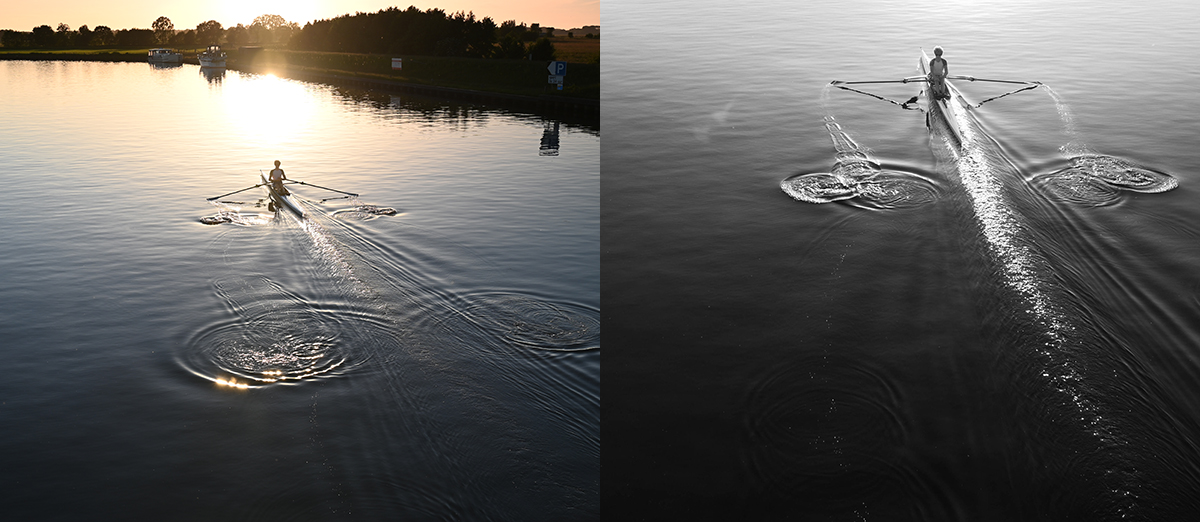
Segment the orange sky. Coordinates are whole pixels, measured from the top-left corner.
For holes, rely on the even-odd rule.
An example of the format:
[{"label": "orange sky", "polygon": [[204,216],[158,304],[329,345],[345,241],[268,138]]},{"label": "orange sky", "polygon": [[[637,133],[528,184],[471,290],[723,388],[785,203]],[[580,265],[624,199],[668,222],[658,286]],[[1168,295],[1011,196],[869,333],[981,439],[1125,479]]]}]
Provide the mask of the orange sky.
[{"label": "orange sky", "polygon": [[113,29],[148,28],[160,15],[169,17],[177,29],[194,28],[201,22],[214,19],[227,28],[241,23],[247,25],[256,17],[263,14],[277,14],[302,26],[309,21],[358,12],[375,12],[393,6],[405,8],[412,4],[420,9],[439,8],[451,13],[458,11],[474,12],[477,18],[489,16],[498,23],[511,19],[523,23],[567,29],[600,24],[600,0],[420,0],[416,1],[354,0],[120,0],[113,2],[99,2],[95,0],[35,0],[8,2],[0,12],[0,29],[30,30],[39,25],[56,26],[64,22],[74,29],[86,24],[92,28],[103,24]]}]

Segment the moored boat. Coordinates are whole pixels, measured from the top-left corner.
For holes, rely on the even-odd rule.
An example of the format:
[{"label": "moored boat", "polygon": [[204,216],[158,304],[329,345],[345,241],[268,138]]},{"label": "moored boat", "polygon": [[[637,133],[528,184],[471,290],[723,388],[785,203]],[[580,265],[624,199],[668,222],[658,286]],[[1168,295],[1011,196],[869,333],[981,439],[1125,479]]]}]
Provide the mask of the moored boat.
[{"label": "moored boat", "polygon": [[226,53],[217,45],[211,45],[205,50],[197,55],[201,67],[211,67],[222,68],[226,67]]},{"label": "moored boat", "polygon": [[182,54],[177,52],[173,49],[165,48],[153,48],[148,51],[148,62],[161,64],[168,63],[174,64],[182,62]]},{"label": "moored boat", "polygon": [[305,217],[306,213],[302,206],[294,198],[285,188],[283,193],[279,192],[275,188],[265,175],[259,174],[270,195],[270,198],[274,208],[271,210],[278,210],[284,207],[289,209],[301,217]]}]

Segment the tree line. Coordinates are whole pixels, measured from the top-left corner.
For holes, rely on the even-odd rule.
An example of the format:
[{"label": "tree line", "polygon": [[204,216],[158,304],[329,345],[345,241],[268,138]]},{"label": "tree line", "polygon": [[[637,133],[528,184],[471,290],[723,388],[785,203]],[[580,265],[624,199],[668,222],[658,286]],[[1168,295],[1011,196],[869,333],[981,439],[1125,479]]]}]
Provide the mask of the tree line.
[{"label": "tree line", "polygon": [[176,30],[169,18],[160,16],[149,29],[114,30],[106,26],[71,28],[66,24],[37,26],[31,31],[0,30],[0,46],[15,49],[28,49],[168,46],[186,48],[218,44],[234,46],[253,44],[280,46],[296,50],[429,56],[548,60],[554,58],[555,52],[550,40],[541,36],[542,29],[535,24],[530,28],[511,19],[498,25],[488,16],[478,20],[472,12],[447,14],[444,10],[433,8],[423,11],[411,5],[405,10],[393,7],[374,13],[360,13],[307,23],[303,28],[276,15],[261,15],[248,28],[240,24],[226,29],[214,20],[203,22],[193,29]]},{"label": "tree line", "polygon": [[519,59],[531,55],[534,60],[553,59],[553,46],[549,39],[540,36],[542,30],[536,26],[528,27],[513,20],[506,21],[498,25],[488,16],[478,20],[473,13],[458,12],[448,15],[444,10],[433,8],[422,11],[413,5],[404,10],[394,7],[374,13],[361,13],[308,23],[291,39],[291,48],[298,50],[305,50],[360,53]]},{"label": "tree line", "polygon": [[7,48],[28,49],[129,47],[150,47],[158,45],[167,45],[183,48],[215,44],[242,45],[249,43],[286,43],[299,28],[298,24],[289,22],[277,15],[261,15],[248,28],[241,24],[227,29],[215,20],[204,21],[194,29],[176,30],[170,19],[164,16],[155,20],[149,29],[135,29],[114,30],[106,26],[97,26],[94,30],[85,25],[76,30],[61,22],[56,29],[46,25],[36,27],[31,31],[0,30],[0,46]]}]

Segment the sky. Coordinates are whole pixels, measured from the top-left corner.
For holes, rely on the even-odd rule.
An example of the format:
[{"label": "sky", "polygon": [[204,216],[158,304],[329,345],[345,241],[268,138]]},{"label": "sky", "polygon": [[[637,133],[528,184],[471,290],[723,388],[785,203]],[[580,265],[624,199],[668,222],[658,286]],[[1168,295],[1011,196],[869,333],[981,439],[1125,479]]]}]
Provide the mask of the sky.
[{"label": "sky", "polygon": [[55,27],[64,22],[74,30],[86,24],[90,29],[104,24],[112,29],[147,28],[160,16],[167,16],[177,29],[190,29],[207,20],[215,20],[227,28],[241,24],[248,25],[260,14],[276,14],[302,26],[307,22],[360,12],[371,13],[394,6],[403,9],[411,5],[423,10],[436,7],[450,13],[459,11],[474,12],[477,18],[490,17],[498,24],[507,20],[565,29],[600,24],[600,0],[413,0],[403,1],[369,0],[121,0],[114,2],[100,2],[92,0],[0,0],[0,28],[28,31],[41,24]]}]

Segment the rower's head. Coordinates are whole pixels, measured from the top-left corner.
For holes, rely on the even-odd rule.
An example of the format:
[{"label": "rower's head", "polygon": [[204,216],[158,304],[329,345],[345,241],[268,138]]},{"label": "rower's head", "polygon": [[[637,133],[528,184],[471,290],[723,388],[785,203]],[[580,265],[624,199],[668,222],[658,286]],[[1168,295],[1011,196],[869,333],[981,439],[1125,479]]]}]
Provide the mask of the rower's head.
[{"label": "rower's head", "polygon": [[934,51],[933,49],[934,53],[937,57],[940,57],[943,53],[943,48],[939,46],[935,46]]},{"label": "rower's head", "polygon": [[281,162],[279,160],[275,160],[274,163],[275,166],[278,167],[280,166]]}]

